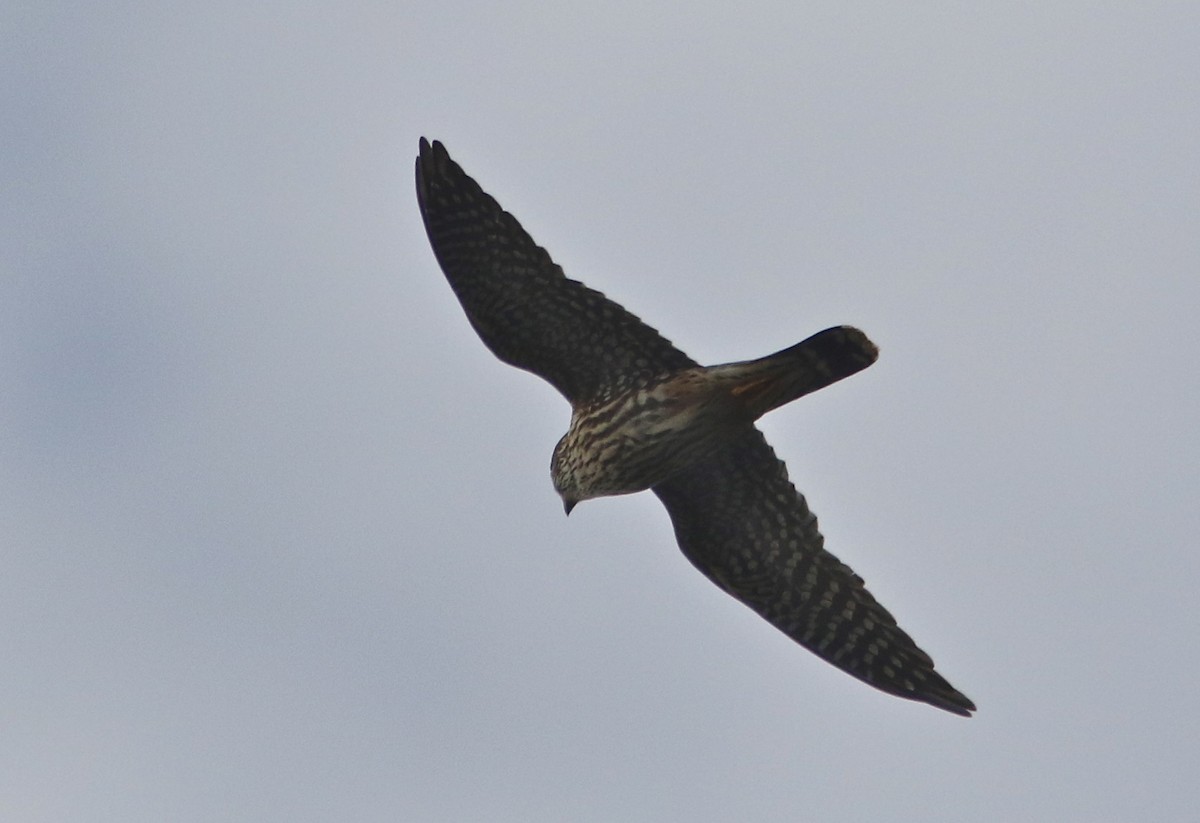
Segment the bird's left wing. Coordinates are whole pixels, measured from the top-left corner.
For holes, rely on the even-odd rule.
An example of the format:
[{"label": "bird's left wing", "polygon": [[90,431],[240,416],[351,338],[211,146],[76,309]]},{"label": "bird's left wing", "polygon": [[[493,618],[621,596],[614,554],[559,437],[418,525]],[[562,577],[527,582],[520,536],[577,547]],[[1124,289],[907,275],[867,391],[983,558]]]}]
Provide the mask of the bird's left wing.
[{"label": "bird's left wing", "polygon": [[435,256],[477,333],[499,359],[543,377],[573,403],[587,402],[604,392],[626,389],[695,363],[649,326],[604,295],[566,277],[544,249],[536,244],[511,214],[507,212],[452,160],[442,144],[421,139],[416,166],[416,186],[419,205]]},{"label": "bird's left wing", "polygon": [[852,675],[888,693],[927,703],[967,717],[976,706],[934,670],[933,661],[897,624],[892,615],[865,589],[862,579],[825,549],[816,518],[788,479],[786,469],[757,429],[751,428],[712,457],[652,488],[669,512],[681,550],[695,566],[718,585],[810,651]]}]

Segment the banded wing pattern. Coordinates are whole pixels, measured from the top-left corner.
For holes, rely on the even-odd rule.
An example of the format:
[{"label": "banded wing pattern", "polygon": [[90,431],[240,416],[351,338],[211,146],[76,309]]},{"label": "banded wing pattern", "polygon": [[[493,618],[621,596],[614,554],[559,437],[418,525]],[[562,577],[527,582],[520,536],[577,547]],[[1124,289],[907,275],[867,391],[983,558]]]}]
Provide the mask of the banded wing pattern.
[{"label": "banded wing pattern", "polygon": [[421,140],[416,167],[416,184],[419,206],[435,256],[478,335],[500,360],[543,377],[575,405],[643,384],[667,372],[697,365],[645,323],[602,294],[568,278],[543,248],[537,245],[520,224],[454,162],[440,142]]},{"label": "banded wing pattern", "polygon": [[816,517],[788,479],[786,468],[757,430],[752,430],[707,460],[652,488],[669,512],[681,550],[701,572],[801,645],[846,672],[887,693],[924,702],[967,717],[976,706],[935,671],[933,662],[864,587],[863,580],[824,548]]}]

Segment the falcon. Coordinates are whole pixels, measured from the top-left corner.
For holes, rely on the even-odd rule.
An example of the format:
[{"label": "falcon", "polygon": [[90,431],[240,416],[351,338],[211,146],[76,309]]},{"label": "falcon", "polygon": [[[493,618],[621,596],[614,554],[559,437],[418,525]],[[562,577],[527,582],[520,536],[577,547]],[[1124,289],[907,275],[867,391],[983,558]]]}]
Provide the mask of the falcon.
[{"label": "falcon", "polygon": [[434,255],[478,336],[500,360],[544,378],[572,404],[571,423],[551,455],[551,478],[567,512],[584,499],[651,490],[668,510],[681,551],[711,581],[814,654],[879,690],[968,717],[977,707],[934,670],[934,663],[865,588],[862,578],[825,549],[816,518],[754,423],[767,412],[860,371],[876,361],[877,349],[861,331],[846,326],[830,328],[762,359],[702,367],[623,307],[566,275],[507,212],[452,160],[442,144],[421,139],[416,164],[416,196]]}]

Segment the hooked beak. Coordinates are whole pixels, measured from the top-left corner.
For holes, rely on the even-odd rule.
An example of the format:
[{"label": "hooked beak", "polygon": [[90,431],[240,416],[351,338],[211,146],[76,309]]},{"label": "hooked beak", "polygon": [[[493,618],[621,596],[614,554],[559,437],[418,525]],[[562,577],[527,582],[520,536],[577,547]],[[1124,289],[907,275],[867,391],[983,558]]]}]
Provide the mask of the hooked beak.
[{"label": "hooked beak", "polygon": [[563,500],[563,505],[565,514],[569,516],[571,512],[576,505],[578,501],[570,498],[564,497]]}]

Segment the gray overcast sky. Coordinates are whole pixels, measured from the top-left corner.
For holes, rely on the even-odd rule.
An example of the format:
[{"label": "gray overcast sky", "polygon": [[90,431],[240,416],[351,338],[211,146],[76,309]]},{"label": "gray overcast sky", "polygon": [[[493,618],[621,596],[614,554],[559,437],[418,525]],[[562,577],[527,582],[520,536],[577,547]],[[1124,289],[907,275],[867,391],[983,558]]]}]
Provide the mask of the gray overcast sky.
[{"label": "gray overcast sky", "polygon": [[[1181,3],[1094,4],[442,3],[7,3],[0,24],[0,818],[16,821],[120,821],[1185,820],[1195,813],[1199,673],[1196,316],[1200,303],[1200,5]],[[821,519],[829,548],[852,566],[980,710],[970,721],[880,694],[817,660],[703,579],[677,551],[666,514],[650,494],[586,503],[564,519],[547,467],[569,409],[546,383],[494,361],[470,328],[430,254],[413,197],[412,164],[420,134],[436,138],[577,277],[623,303],[703,363],[760,356],[838,322],[861,326],[883,349],[871,370],[769,416],[762,426]]]}]

